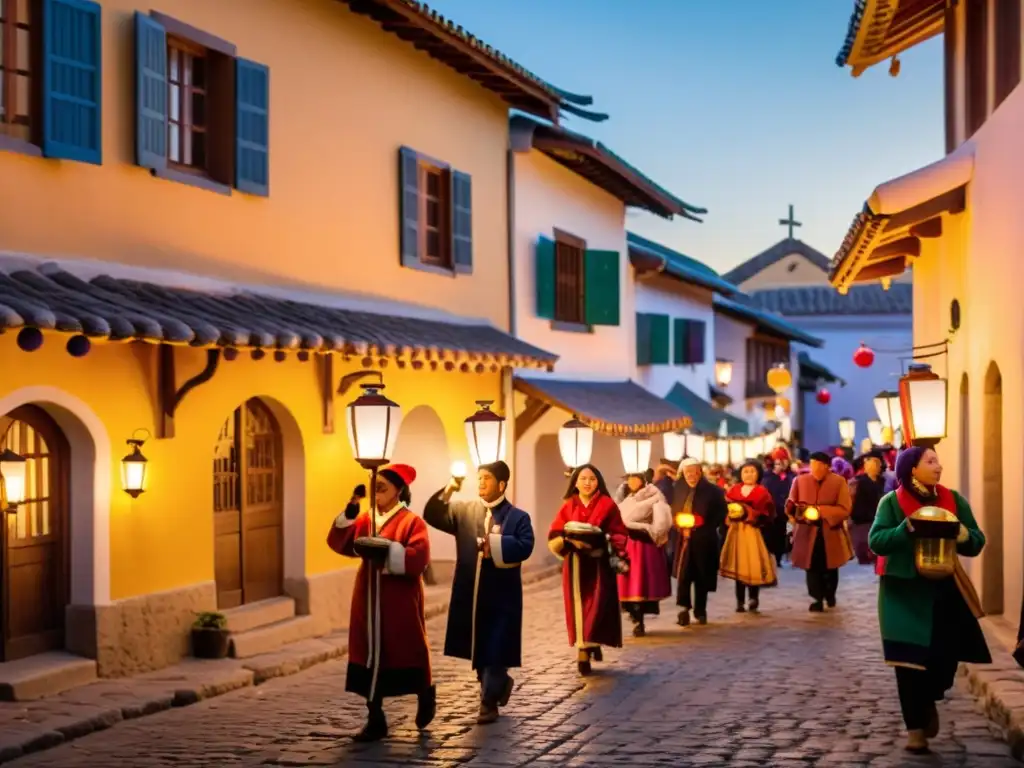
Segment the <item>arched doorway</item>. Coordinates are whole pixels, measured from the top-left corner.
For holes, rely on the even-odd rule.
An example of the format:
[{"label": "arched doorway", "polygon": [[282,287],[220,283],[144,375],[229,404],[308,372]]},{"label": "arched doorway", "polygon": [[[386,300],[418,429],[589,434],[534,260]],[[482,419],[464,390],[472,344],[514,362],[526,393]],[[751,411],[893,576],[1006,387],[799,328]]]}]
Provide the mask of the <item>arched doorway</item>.
[{"label": "arched doorway", "polygon": [[242,405],[225,421],[218,436],[213,459],[213,482],[216,588],[219,609],[225,609],[283,595],[283,454],[281,430],[268,406],[254,397]]},{"label": "arched doorway", "polygon": [[0,450],[10,449],[27,460],[25,499],[14,514],[3,513],[0,581],[2,638],[0,661],[9,661],[64,647],[64,618],[69,589],[68,548],[70,486],[69,481],[70,453],[67,439],[53,418],[37,405],[23,405],[0,417]]},{"label": "arched doorway", "polygon": [[970,421],[968,376],[965,371],[961,376],[960,393],[960,421],[959,462],[959,491],[965,498],[970,499]]},{"label": "arched doorway", "polygon": [[995,362],[991,362],[986,374],[984,392],[984,434],[982,472],[983,490],[983,530],[986,535],[987,543],[982,556],[982,603],[984,611],[989,614],[1003,614],[1003,524],[1002,383],[1000,371]]}]

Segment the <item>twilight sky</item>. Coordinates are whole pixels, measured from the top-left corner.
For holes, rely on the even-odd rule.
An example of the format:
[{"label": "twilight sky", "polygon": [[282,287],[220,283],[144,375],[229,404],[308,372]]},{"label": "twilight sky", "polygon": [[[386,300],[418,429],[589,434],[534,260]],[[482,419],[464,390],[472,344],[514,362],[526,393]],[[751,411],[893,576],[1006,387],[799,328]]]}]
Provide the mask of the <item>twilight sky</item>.
[{"label": "twilight sky", "polygon": [[431,0],[432,7],[540,76],[568,91],[593,95],[595,110],[610,113],[611,119],[601,125],[569,117],[564,125],[600,140],[683,200],[710,209],[703,225],[678,219],[671,223],[645,213],[630,213],[628,227],[724,271],[777,242],[787,233],[777,222],[794,203],[799,237],[831,258],[867,196],[878,183],[939,159],[943,155],[941,39],[934,39],[904,55],[900,77],[892,79],[883,63],[856,79],[833,63],[845,37],[853,0],[713,0]]}]

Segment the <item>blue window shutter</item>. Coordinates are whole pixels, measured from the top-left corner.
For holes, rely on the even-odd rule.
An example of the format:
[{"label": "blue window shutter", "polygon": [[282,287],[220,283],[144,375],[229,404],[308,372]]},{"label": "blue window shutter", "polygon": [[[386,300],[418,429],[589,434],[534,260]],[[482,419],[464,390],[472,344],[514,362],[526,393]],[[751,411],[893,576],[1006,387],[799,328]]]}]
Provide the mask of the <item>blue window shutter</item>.
[{"label": "blue window shutter", "polygon": [[262,196],[269,196],[269,68],[265,65],[238,57],[235,62],[235,187],[245,193]]},{"label": "blue window shutter", "polygon": [[472,188],[470,174],[452,170],[450,182],[452,249],[453,264],[456,272],[472,274],[473,264],[472,241]]},{"label": "blue window shutter", "polygon": [[101,42],[101,10],[98,3],[87,0],[43,0],[43,66],[42,89],[43,96],[42,147],[43,156],[101,165],[102,159],[101,110],[102,55]]},{"label": "blue window shutter", "polygon": [[688,331],[689,335],[688,344],[688,358],[687,362],[691,364],[701,364],[705,362],[706,352],[706,321],[692,320],[688,322]]},{"label": "blue window shutter", "polygon": [[168,119],[167,48],[166,33],[162,25],[137,10],[135,16],[136,94],[136,165],[152,169],[164,169],[167,163]]},{"label": "blue window shutter", "polygon": [[636,343],[637,353],[636,357],[638,366],[645,366],[651,364],[651,315],[644,313],[636,313]]},{"label": "blue window shutter", "polygon": [[555,316],[556,300],[556,247],[554,241],[541,235],[536,243],[535,256],[535,262],[536,315],[540,318],[553,320]]},{"label": "blue window shutter", "polygon": [[400,257],[402,266],[411,266],[419,263],[419,158],[415,151],[407,147],[401,147],[399,151],[399,205],[400,227]]},{"label": "blue window shutter", "polygon": [[687,363],[687,352],[689,341],[689,325],[690,321],[682,318],[675,318],[673,324],[673,363],[676,365],[682,365]]},{"label": "blue window shutter", "polygon": [[584,310],[585,322],[590,325],[618,326],[620,322],[620,255],[617,251],[589,250],[585,251],[584,262],[585,304]]}]

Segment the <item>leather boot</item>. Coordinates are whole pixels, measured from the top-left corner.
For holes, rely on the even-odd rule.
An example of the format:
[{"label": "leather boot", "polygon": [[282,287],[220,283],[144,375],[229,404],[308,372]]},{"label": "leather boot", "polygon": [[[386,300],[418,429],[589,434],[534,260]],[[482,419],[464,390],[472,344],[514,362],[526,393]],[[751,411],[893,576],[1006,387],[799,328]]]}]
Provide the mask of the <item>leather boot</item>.
[{"label": "leather boot", "polygon": [[368,702],[368,717],[367,722],[363,729],[353,737],[353,741],[362,743],[379,741],[388,735],[388,725],[380,702]]},{"label": "leather boot", "polygon": [[432,721],[436,713],[436,686],[431,685],[427,690],[419,694],[417,710],[415,720],[416,727],[421,730],[425,729]]},{"label": "leather boot", "polygon": [[690,613],[689,609],[684,608],[678,612],[677,623],[680,626],[685,627],[690,625]]},{"label": "leather boot", "polygon": [[483,701],[482,700],[477,720],[477,724],[490,724],[496,722],[499,717],[499,711],[497,706],[491,702]]},{"label": "leather boot", "polygon": [[908,739],[905,748],[906,751],[915,754],[926,754],[930,753],[928,742],[924,730],[917,729],[908,731]]},{"label": "leather boot", "polygon": [[507,675],[505,684],[501,696],[498,701],[498,705],[501,707],[507,706],[514,688],[514,679]]},{"label": "leather boot", "polygon": [[938,711],[934,703],[932,703],[929,718],[928,724],[924,732],[925,738],[933,738],[939,735],[938,734],[940,729],[940,721]]}]

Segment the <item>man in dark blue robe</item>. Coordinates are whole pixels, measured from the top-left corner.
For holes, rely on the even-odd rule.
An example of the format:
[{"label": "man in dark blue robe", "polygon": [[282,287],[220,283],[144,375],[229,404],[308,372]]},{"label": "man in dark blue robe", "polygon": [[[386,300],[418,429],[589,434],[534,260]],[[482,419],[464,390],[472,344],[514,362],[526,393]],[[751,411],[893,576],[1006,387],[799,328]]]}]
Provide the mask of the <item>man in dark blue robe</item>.
[{"label": "man in dark blue robe", "polygon": [[470,660],[481,683],[481,702],[478,723],[487,724],[497,720],[500,708],[508,703],[514,684],[507,669],[521,666],[522,613],[523,607],[521,564],[531,555],[534,545],[534,533],[529,515],[508,502],[504,496],[511,471],[503,461],[480,466],[478,472],[478,499],[473,501],[451,501],[452,494],[461,487],[461,479],[453,478],[446,487],[432,496],[424,508],[424,519],[429,525],[456,537],[457,559],[450,603],[444,653],[448,656]]}]

